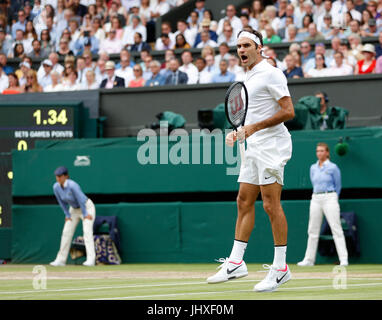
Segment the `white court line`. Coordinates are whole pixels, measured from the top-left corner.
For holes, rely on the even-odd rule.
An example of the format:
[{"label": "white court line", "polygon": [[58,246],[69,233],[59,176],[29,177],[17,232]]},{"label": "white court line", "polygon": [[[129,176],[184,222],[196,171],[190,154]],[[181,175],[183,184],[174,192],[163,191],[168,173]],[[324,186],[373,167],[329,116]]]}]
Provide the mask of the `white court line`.
[{"label": "white court line", "polygon": [[[189,282],[179,283],[179,282],[152,284],[141,284],[117,286],[102,286],[96,287],[74,288],[55,289],[35,290],[11,291],[0,291],[0,295],[4,294],[5,295],[14,294],[39,293],[63,292],[78,291],[91,291],[96,290],[119,289],[135,288],[156,287],[178,286],[195,285],[201,285],[206,284],[207,286],[207,281],[202,281],[198,282]],[[305,278],[297,278],[292,280],[330,280],[334,277],[316,277],[314,278],[309,277]],[[243,280],[237,280],[230,282],[234,283],[259,282],[260,280],[251,279]],[[382,278],[353,278],[349,277],[348,280],[382,280]]]},{"label": "white court line", "polygon": [[[214,291],[204,292],[180,293],[166,294],[152,295],[136,296],[118,297],[108,298],[86,299],[89,300],[117,300],[140,299],[152,298],[171,297],[179,296],[196,295],[220,294],[222,294],[237,292],[255,292],[252,290],[228,290],[226,291]],[[333,285],[323,285],[319,286],[296,287],[288,288],[280,288],[276,291],[300,290],[313,289],[321,288],[319,289],[328,288],[333,288]],[[352,287],[365,286],[369,286],[382,285],[382,281],[381,283],[374,283],[352,284],[347,284],[347,287],[354,286]]]},{"label": "white court line", "polygon": [[[83,291],[81,290],[88,291],[104,289],[134,288],[147,287],[153,287],[170,286],[185,285],[206,284],[206,282],[188,282],[186,283],[173,283],[151,284],[139,284],[135,285],[115,286],[107,286],[97,287],[77,288],[55,289],[38,290],[16,291],[11,292],[9,291],[1,291],[0,294],[14,294],[31,293],[35,293],[42,292],[40,293],[49,292],[55,292],[76,291]],[[249,281],[251,280],[247,280],[245,281]]]}]

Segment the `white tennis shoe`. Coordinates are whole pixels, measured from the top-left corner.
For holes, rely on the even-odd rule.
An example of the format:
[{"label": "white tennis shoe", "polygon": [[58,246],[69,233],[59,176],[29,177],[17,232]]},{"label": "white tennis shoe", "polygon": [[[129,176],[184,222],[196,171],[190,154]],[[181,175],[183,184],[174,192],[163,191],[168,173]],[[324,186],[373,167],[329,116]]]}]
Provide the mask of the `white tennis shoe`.
[{"label": "white tennis shoe", "polygon": [[57,267],[62,267],[66,266],[66,264],[58,260],[55,260],[49,264],[52,266]]},{"label": "white tennis shoe", "polygon": [[314,263],[309,260],[305,260],[305,259],[297,263],[298,266],[305,267],[310,266],[314,266]]},{"label": "white tennis shoe", "polygon": [[291,273],[289,269],[288,265],[286,265],[285,269],[276,269],[275,267],[264,264],[263,266],[265,269],[269,269],[269,271],[267,275],[264,280],[263,280],[254,286],[254,290],[260,292],[270,292],[274,291],[281,285],[291,279]]},{"label": "white tennis shoe", "polygon": [[248,275],[248,272],[247,267],[243,259],[240,263],[236,263],[231,261],[230,262],[228,258],[221,258],[215,261],[223,263],[216,269],[220,269],[216,274],[208,278],[207,277],[207,282],[210,283],[218,283],[223,282],[237,278],[243,277]]},{"label": "white tennis shoe", "polygon": [[86,261],[82,264],[85,266],[90,266],[88,267],[95,266],[95,262],[93,261]]}]

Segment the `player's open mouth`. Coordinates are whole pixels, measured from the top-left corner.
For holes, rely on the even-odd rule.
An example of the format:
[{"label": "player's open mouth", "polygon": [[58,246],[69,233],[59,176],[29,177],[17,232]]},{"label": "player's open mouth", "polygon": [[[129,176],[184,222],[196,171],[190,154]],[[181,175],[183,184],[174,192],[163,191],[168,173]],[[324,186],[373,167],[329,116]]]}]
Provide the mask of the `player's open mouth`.
[{"label": "player's open mouth", "polygon": [[245,55],[241,55],[240,57],[243,63],[246,63],[248,61],[248,57]]}]

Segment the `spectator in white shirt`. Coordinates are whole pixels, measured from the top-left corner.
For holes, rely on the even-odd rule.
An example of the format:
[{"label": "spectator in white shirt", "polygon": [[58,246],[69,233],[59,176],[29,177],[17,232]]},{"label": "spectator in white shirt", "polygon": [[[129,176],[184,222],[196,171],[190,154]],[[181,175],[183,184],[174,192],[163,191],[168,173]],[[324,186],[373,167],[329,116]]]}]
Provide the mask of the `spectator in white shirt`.
[{"label": "spectator in white shirt", "polygon": [[106,65],[106,61],[103,59],[99,58],[97,62],[97,65],[94,71],[95,71],[96,78],[96,82],[100,85],[102,82],[107,76],[106,69],[105,70]]},{"label": "spectator in white shirt", "polygon": [[[59,57],[57,53],[55,52],[51,52],[53,53],[50,53],[48,58],[52,63],[52,71],[57,71],[60,75],[64,71],[64,67],[60,64],[58,63],[59,59]],[[38,78],[42,77],[42,76],[44,73],[44,68],[42,64],[41,65],[38,70],[37,75]]]},{"label": "spectator in white shirt", "polygon": [[228,60],[228,71],[234,74],[235,74],[235,80],[239,82],[238,77],[241,78],[241,75],[243,71],[243,68],[239,66],[239,61],[238,57],[234,55],[230,55],[229,59]]},{"label": "spectator in white shirt", "polygon": [[175,45],[175,42],[172,41],[168,34],[164,33],[162,33],[160,37],[157,40],[155,46],[155,50],[160,51],[168,50],[169,49],[173,49]]},{"label": "spectator in white shirt", "polygon": [[1,93],[6,89],[7,89],[9,85],[9,81],[8,77],[3,70],[3,68],[1,64],[0,67],[0,93]]},{"label": "spectator in white shirt", "polygon": [[145,26],[141,24],[141,19],[137,16],[133,16],[132,19],[132,24],[124,28],[124,31],[122,40],[123,46],[132,46],[134,43],[134,36],[137,32],[141,34],[142,36],[142,41],[146,43],[147,37],[147,31]]},{"label": "spectator in white shirt", "polygon": [[166,0],[158,0],[158,1],[157,5],[154,5],[152,9],[151,16],[152,19],[157,20],[155,19],[165,14],[170,10],[170,6],[167,2]]},{"label": "spectator in white shirt", "polygon": [[346,4],[347,12],[349,12],[351,15],[353,19],[360,21],[362,20],[362,14],[358,11],[355,8],[354,0],[346,0]]},{"label": "spectator in white shirt", "polygon": [[277,17],[277,9],[276,7],[272,5],[267,5],[264,12],[268,19],[269,23],[275,31],[277,33],[279,28],[281,27],[280,22],[280,18]]},{"label": "spectator in white shirt", "polygon": [[327,76],[327,66],[325,62],[325,56],[322,54],[316,54],[315,57],[315,65],[314,67],[309,69],[308,71],[304,73],[304,76],[308,78],[311,77],[322,77]]},{"label": "spectator in white shirt", "polygon": [[211,75],[211,76],[218,71],[218,69],[215,64],[215,59],[214,55],[210,54],[209,54],[205,56],[206,64],[206,68],[205,66],[206,71],[210,73]]},{"label": "spectator in white shirt", "polygon": [[324,14],[325,14],[325,8],[324,1],[322,0],[313,0],[314,4],[313,5],[313,19],[316,24],[318,22],[318,18]]},{"label": "spectator in white shirt", "polygon": [[188,81],[187,84],[194,84],[197,82],[198,70],[196,66],[192,63],[193,59],[192,54],[189,50],[184,50],[181,56],[181,59],[183,64],[179,68],[179,70],[186,73],[188,77]]},{"label": "spectator in white shirt", "polygon": [[74,70],[73,70],[69,73],[68,78],[68,82],[67,80],[64,84],[64,90],[67,91],[72,91],[81,90],[81,86],[77,83],[77,79],[78,75],[76,71]]},{"label": "spectator in white shirt", "polygon": [[195,66],[196,66],[198,70],[197,81],[196,83],[198,84],[202,84],[211,83],[212,81],[212,74],[206,70],[206,60],[202,57],[198,57],[195,62]]},{"label": "spectator in white shirt", "polygon": [[324,9],[323,14],[317,17],[316,25],[317,23],[317,29],[321,32],[322,32],[325,16],[328,17],[329,15],[331,20],[332,18],[331,12],[332,6],[332,1],[330,0],[324,0]]},{"label": "spectator in white shirt", "polygon": [[134,77],[133,69],[130,65],[130,61],[127,55],[124,54],[123,56],[121,53],[120,67],[115,71],[115,75],[125,80],[125,85],[127,88],[128,83],[135,78]]},{"label": "spectator in white shirt", "polygon": [[349,65],[344,63],[344,56],[342,52],[336,52],[334,55],[334,61],[333,65],[329,68],[328,67],[327,74],[329,76],[342,76],[349,75],[353,74],[353,68]]},{"label": "spectator in white shirt", "polygon": [[103,41],[101,42],[99,50],[99,55],[101,52],[105,52],[109,54],[117,54],[121,51],[123,47],[122,42],[118,39],[116,37],[116,30],[112,29],[109,33],[108,37]]},{"label": "spectator in white shirt", "polygon": [[25,53],[28,54],[32,52],[33,51],[33,47],[32,44],[33,38],[27,39],[24,38],[25,33],[23,30],[19,29],[17,30],[16,31],[16,36],[14,42],[14,46],[18,43],[22,43],[24,50]]},{"label": "spectator in white shirt", "polygon": [[81,84],[81,90],[91,90],[98,89],[99,87],[99,85],[96,80],[95,72],[92,70],[87,70],[85,76],[86,80]]},{"label": "spectator in white shirt", "polygon": [[[175,43],[175,36],[171,29],[171,24],[168,22],[163,22],[161,25],[161,36],[156,40],[155,45],[155,50],[159,50],[157,51],[171,49],[174,47]],[[167,35],[169,39],[169,41],[168,42],[166,38],[164,44],[162,37],[163,35]]]},{"label": "spectator in white shirt", "polygon": [[64,87],[63,86],[60,82],[60,74],[56,71],[52,71],[51,74],[51,84],[43,88],[43,91],[46,92],[51,92],[64,91]]},{"label": "spectator in white shirt", "polygon": [[85,75],[86,73],[85,57],[79,56],[76,61],[76,68],[78,75],[77,83],[80,84],[84,83],[86,79]]},{"label": "spectator in white shirt", "polygon": [[224,42],[220,44],[218,50],[219,50],[219,54],[215,56],[215,65],[216,69],[218,69],[220,64],[220,60],[224,59],[228,61],[231,55],[229,53],[229,47],[227,43]]},{"label": "spectator in white shirt", "polygon": [[49,59],[45,59],[42,63],[44,71],[44,72],[41,77],[38,78],[38,81],[40,85],[44,88],[49,85],[50,85],[52,81],[51,77],[52,67],[52,63]]},{"label": "spectator in white shirt", "polygon": [[197,46],[197,48],[201,49],[205,47],[206,46],[217,47],[218,45],[215,41],[210,39],[210,35],[209,32],[205,31],[202,31],[201,34],[201,41]]},{"label": "spectator in white shirt", "polygon": [[346,0],[335,0],[332,5],[331,14],[333,19],[333,23],[337,23],[342,24],[344,23],[344,14],[347,10],[346,4]]},{"label": "spectator in white shirt", "polygon": [[238,32],[241,31],[242,27],[242,23],[239,17],[236,16],[236,9],[234,5],[233,4],[229,4],[226,8],[226,17],[223,18],[219,20],[217,31],[216,31],[218,35],[222,34],[224,21],[229,21],[234,30],[234,35],[237,36]]},{"label": "spectator in white shirt", "polygon": [[224,42],[228,44],[228,46],[236,46],[237,39],[233,32],[233,29],[231,25],[225,25],[223,28],[223,33],[218,36],[218,40],[217,43],[220,44]]},{"label": "spectator in white shirt", "polygon": [[186,20],[182,19],[181,19],[177,21],[177,30],[174,34],[175,38],[178,34],[183,34],[183,35],[185,38],[187,43],[192,47],[193,47],[195,40],[196,35],[195,30],[191,30],[188,28],[188,24]]}]

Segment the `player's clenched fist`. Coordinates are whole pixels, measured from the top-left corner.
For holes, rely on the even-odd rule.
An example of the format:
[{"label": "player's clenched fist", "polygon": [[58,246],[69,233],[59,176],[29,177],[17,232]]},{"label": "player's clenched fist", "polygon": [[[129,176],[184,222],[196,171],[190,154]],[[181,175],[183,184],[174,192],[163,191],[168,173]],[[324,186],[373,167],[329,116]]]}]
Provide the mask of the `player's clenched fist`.
[{"label": "player's clenched fist", "polygon": [[226,145],[230,147],[233,147],[235,142],[236,142],[237,138],[236,133],[236,131],[231,131],[228,135],[227,133],[226,140]]}]

